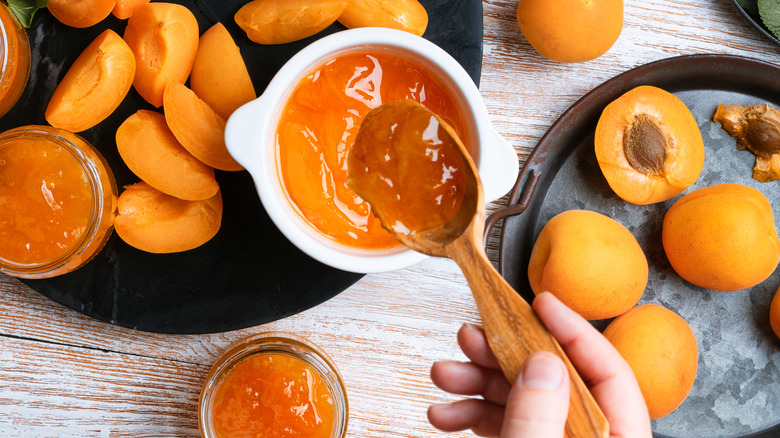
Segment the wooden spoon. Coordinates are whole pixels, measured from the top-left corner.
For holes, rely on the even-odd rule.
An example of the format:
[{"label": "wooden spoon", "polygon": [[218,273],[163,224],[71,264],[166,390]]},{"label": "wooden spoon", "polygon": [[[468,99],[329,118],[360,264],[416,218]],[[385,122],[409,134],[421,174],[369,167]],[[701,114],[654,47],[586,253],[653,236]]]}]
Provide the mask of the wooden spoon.
[{"label": "wooden spoon", "polygon": [[369,203],[385,228],[407,247],[429,255],[450,258],[457,263],[468,281],[481,316],[488,342],[508,380],[514,383],[529,353],[541,350],[551,351],[563,359],[571,376],[571,401],[566,427],[566,437],[607,437],[609,427],[604,415],[556,340],[551,335],[527,302],[511,287],[495,269],[481,246],[485,214],[482,187],[476,168],[469,154],[452,127],[413,100],[385,104],[373,110],[365,117],[348,157],[348,185]]}]

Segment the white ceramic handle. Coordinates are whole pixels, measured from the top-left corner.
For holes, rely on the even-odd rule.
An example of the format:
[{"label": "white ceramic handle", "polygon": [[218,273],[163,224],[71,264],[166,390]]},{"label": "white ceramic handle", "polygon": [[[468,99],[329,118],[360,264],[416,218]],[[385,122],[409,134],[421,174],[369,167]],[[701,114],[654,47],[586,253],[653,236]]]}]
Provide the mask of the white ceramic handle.
[{"label": "white ceramic handle", "polygon": [[240,107],[232,113],[227,122],[225,130],[225,140],[227,148],[232,157],[251,173],[253,169],[259,165],[258,155],[263,149],[260,144],[264,140],[265,122],[269,106],[265,104],[264,99],[260,97]]},{"label": "white ceramic handle", "polygon": [[519,172],[519,163],[516,151],[507,140],[491,128],[486,130],[486,135],[480,139],[480,151],[478,171],[483,184],[484,196],[486,202],[494,201],[509,192],[514,185]]}]

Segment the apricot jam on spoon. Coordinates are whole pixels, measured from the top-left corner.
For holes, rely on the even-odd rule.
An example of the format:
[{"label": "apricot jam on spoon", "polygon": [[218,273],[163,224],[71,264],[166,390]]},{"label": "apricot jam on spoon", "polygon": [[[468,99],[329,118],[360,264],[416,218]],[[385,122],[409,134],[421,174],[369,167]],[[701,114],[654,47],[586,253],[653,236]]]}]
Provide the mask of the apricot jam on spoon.
[{"label": "apricot jam on spoon", "polygon": [[544,350],[557,353],[566,363],[572,381],[570,406],[566,429],[567,437],[607,437],[609,427],[604,415],[557,342],[538,318],[530,306],[497,272],[487,257],[481,244],[485,213],[482,186],[476,167],[454,130],[436,115],[412,100],[384,104],[366,115],[348,155],[348,186],[368,202],[385,229],[410,249],[429,255],[450,258],[458,264],[467,279],[478,307],[489,344],[509,382],[515,381],[527,356],[534,351]]}]

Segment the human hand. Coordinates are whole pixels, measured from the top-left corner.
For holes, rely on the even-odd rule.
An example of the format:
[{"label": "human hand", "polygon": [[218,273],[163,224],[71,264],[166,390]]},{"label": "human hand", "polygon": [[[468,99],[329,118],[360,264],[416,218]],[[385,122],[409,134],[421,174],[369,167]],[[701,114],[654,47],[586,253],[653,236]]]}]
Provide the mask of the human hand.
[{"label": "human hand", "polygon": [[[528,357],[514,385],[510,385],[500,370],[497,360],[489,348],[484,333],[480,327],[465,324],[458,333],[458,343],[470,362],[437,362],[432,365],[431,377],[435,385],[447,392],[470,396],[481,395],[482,399],[470,398],[447,404],[429,406],[428,419],[434,427],[444,431],[472,430],[476,435],[506,438],[563,437],[569,402],[569,375],[561,359],[549,352],[535,352]],[[533,308],[563,349],[604,413],[610,425],[610,436],[616,438],[648,438],[652,436],[648,411],[632,370],[610,343],[587,321],[566,306],[550,293],[546,292],[535,297]]]}]

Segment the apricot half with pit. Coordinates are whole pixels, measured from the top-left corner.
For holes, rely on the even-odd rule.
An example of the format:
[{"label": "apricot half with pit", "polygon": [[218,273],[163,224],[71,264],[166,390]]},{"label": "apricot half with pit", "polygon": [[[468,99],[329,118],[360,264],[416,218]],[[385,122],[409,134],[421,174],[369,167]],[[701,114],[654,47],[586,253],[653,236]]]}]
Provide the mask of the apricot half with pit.
[{"label": "apricot half with pit", "polygon": [[780,260],[780,242],[774,223],[772,208],[767,198],[759,190],[740,184],[726,183],[698,189],[677,200],[664,217],[662,235],[664,249],[673,268],[682,278],[695,285],[714,290],[730,291],[748,288],[760,283],[772,274]]},{"label": "apricot half with pit", "polygon": [[632,368],[648,408],[651,419],[657,419],[667,415],[676,409],[687,397],[693,386],[697,372],[698,348],[695,334],[684,319],[670,310],[656,304],[645,304],[634,308],[612,321],[603,333]]},{"label": "apricot half with pit", "polygon": [[631,232],[620,223],[600,213],[582,210],[570,210],[557,215],[547,222],[538,237],[531,252],[528,273],[531,288],[536,295],[544,291],[550,291],[571,308],[587,319],[594,320],[615,317],[627,311],[637,304],[643,293],[648,280],[648,263],[643,251]]},{"label": "apricot half with pit", "polygon": [[702,137],[696,121],[684,102],[671,93],[653,86],[640,86],[629,91],[611,103],[603,110],[596,128],[594,140],[596,157],[601,170],[611,188],[620,198],[635,204],[649,204],[664,201],[678,195],[697,180],[703,168],[705,152]]}]

